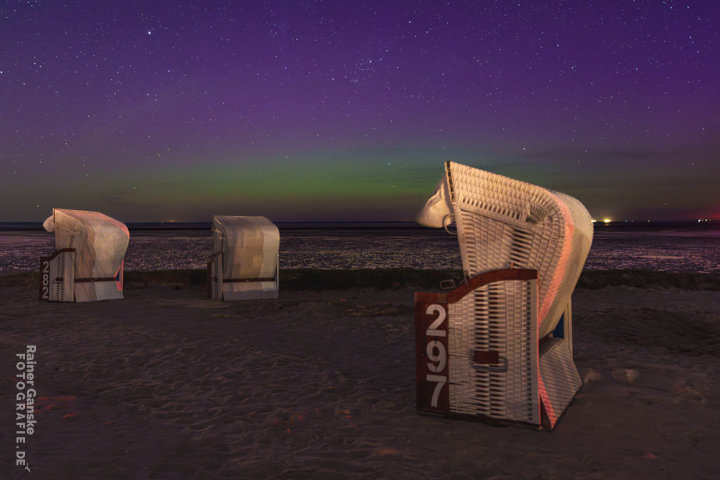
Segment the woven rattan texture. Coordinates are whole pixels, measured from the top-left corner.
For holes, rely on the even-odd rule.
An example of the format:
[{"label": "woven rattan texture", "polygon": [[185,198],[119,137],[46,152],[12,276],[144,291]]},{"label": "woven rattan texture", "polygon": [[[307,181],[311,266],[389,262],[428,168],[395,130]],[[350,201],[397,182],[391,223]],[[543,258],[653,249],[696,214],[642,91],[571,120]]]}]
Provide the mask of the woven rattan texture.
[{"label": "woven rattan texture", "polygon": [[[120,269],[129,241],[129,232],[124,224],[101,213],[74,210],[54,209],[56,249],[75,248],[75,278],[95,279],[115,277]],[[75,298],[78,302],[99,300],[118,299],[123,298],[122,290],[113,282],[76,282],[74,288]]]},{"label": "woven rattan texture", "polygon": [[[535,281],[510,281],[494,283],[480,288],[456,303],[449,306],[449,382],[450,410],[455,414],[482,415],[498,419],[518,421],[539,424],[539,411],[537,383],[537,342],[535,320]],[[497,365],[474,365],[473,356],[474,351],[497,351],[503,361]],[[502,372],[503,365],[506,360],[507,370]]]},{"label": "woven rattan texture", "polygon": [[578,371],[573,361],[568,342],[561,339],[550,338],[540,346],[540,374],[547,393],[547,397],[552,409],[552,415],[549,415],[553,428],[556,421],[567,408],[582,384]]},{"label": "woven rattan texture", "polygon": [[[215,216],[213,220],[213,231],[214,247],[216,252],[222,251],[222,278],[229,279],[275,278],[276,274],[280,239],[278,227],[264,217],[254,216]],[[222,287],[222,292],[248,292],[270,290],[277,290],[277,282],[269,282],[223,282]]]},{"label": "woven rattan texture", "polygon": [[539,271],[538,320],[540,327],[539,335],[543,336],[554,329],[570,297],[589,252],[592,236],[592,225],[589,214],[582,204],[574,198],[537,186],[448,161],[446,169],[458,232],[463,266],[468,277],[493,270],[513,267],[535,269]]},{"label": "woven rattan texture", "polygon": [[49,279],[49,300],[53,301],[68,302],[74,301],[74,282],[75,272],[74,262],[75,252],[62,252],[54,260],[50,262]]}]

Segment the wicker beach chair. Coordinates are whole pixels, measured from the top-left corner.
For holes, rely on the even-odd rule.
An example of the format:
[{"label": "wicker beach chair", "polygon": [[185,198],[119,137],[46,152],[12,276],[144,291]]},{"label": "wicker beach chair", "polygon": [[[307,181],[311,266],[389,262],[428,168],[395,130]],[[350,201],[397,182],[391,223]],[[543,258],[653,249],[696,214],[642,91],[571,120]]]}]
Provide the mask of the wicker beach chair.
[{"label": "wicker beach chair", "polygon": [[214,253],[208,261],[208,297],[218,301],[227,300],[277,299],[279,291],[279,246],[280,238],[278,228],[265,217],[251,216],[215,216],[213,220],[213,229]]},{"label": "wicker beach chair", "polygon": [[129,231],[124,224],[101,213],[75,210],[53,209],[53,214],[42,224],[46,230],[55,233],[56,251],[50,257],[41,257],[40,262],[41,273],[40,290],[40,299],[45,301],[80,302],[119,299],[123,299],[123,281],[124,257],[129,241]]},{"label": "wicker beach chair", "polygon": [[590,215],[579,201],[564,194],[452,162],[446,162],[446,172],[437,189],[417,218],[418,223],[441,228],[455,221],[463,266],[465,281],[453,291],[441,293],[424,292],[416,294],[417,407],[420,412],[499,423],[520,424],[551,430],[582,384],[572,357],[572,327],[571,296],[590,249],[593,232]]}]

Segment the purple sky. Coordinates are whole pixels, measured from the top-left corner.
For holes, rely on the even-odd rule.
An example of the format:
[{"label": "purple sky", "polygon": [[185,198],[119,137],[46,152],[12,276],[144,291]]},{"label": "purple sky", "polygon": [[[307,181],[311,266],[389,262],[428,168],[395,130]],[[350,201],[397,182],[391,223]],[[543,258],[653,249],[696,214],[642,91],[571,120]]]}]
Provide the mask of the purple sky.
[{"label": "purple sky", "polygon": [[448,159],[568,193],[580,199],[597,219],[633,220],[720,217],[720,1],[456,1],[387,2],[96,1],[6,1],[0,8],[0,221],[42,221],[55,207],[101,211],[123,221],[210,221],[214,214],[267,216],[273,220],[412,220],[436,185]]}]

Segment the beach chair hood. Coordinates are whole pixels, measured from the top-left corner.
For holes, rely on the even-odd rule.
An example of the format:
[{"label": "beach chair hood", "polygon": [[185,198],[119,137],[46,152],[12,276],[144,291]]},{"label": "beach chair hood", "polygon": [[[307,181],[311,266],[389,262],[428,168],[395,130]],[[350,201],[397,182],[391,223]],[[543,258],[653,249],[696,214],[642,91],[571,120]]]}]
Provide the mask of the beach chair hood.
[{"label": "beach chair hood", "polygon": [[416,221],[426,226],[438,228],[454,220],[457,226],[463,267],[467,278],[489,271],[511,267],[537,270],[539,287],[538,310],[539,333],[541,337],[554,329],[563,313],[582,270],[592,244],[593,230],[591,218],[586,208],[576,199],[565,194],[453,162],[446,162],[444,175],[432,196],[418,215]]},{"label": "beach chair hood", "polygon": [[124,257],[129,243],[129,232],[125,224],[101,213],[96,212],[61,209],[54,209],[52,214],[43,224],[46,230],[55,233],[56,250],[74,249],[74,295],[77,302],[122,298],[122,281],[121,277]]}]

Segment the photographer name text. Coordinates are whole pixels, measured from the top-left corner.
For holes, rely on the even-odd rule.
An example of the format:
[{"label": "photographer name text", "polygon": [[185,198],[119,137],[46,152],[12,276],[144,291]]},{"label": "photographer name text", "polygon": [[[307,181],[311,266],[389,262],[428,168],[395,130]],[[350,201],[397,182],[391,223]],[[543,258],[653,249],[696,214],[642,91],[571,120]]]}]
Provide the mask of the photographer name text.
[{"label": "photographer name text", "polygon": [[18,360],[16,364],[16,376],[18,380],[16,384],[17,391],[16,396],[16,409],[15,413],[16,417],[15,423],[16,427],[16,466],[24,467],[26,470],[30,471],[27,461],[25,449],[27,444],[27,437],[34,434],[36,422],[35,415],[35,401],[37,394],[35,387],[35,367],[36,363],[35,359],[36,349],[36,345],[27,345],[25,353],[21,353],[15,354]]}]

